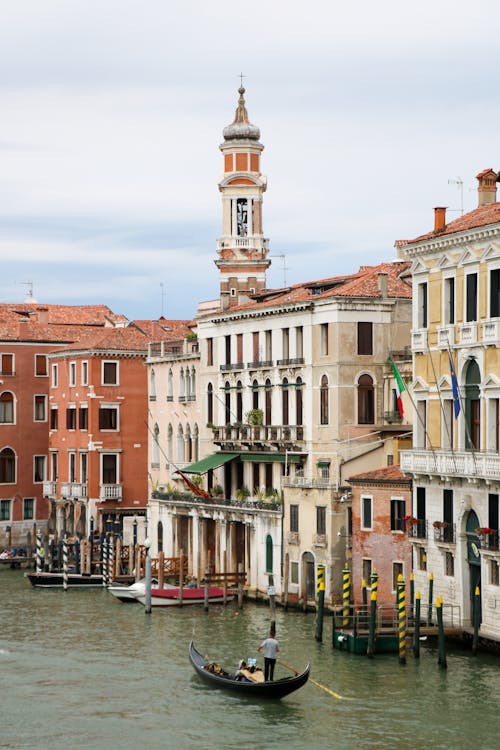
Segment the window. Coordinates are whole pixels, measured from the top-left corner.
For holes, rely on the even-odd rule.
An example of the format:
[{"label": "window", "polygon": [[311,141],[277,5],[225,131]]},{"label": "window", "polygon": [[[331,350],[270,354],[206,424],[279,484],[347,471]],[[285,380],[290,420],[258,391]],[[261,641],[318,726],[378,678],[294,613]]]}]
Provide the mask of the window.
[{"label": "window", "polygon": [[487,449],[492,450],[498,453],[500,449],[500,400],[497,398],[488,398],[486,404],[487,402]]},{"label": "window", "polygon": [[452,577],[454,576],[454,557],[453,553],[447,551],[445,554],[445,575]]},{"label": "window", "polygon": [[34,395],[34,421],[39,422],[43,422],[47,421],[47,396],[43,395]]},{"label": "window", "polygon": [[358,322],[357,326],[358,330],[358,355],[373,355],[373,326],[372,322]]},{"label": "window", "polygon": [[118,407],[114,406],[101,406],[99,410],[99,430],[118,430]]},{"label": "window", "polygon": [[371,587],[372,567],[372,559],[362,559],[362,578],[367,583],[367,587]]},{"label": "window", "polygon": [[417,512],[416,516],[418,520],[424,521],[426,517],[426,487],[417,487],[416,490]]},{"label": "window", "polygon": [[296,329],[296,357],[300,359],[304,357],[303,350],[303,327],[299,325]]},{"label": "window", "polygon": [[374,391],[373,380],[370,375],[365,374],[360,376],[358,382],[358,424],[374,424]]},{"label": "window", "polygon": [[417,305],[418,319],[417,324],[419,329],[427,328],[428,311],[427,306],[427,283],[419,283],[417,290]]},{"label": "window", "polygon": [[58,365],[56,364],[52,364],[52,368],[51,369],[52,372],[51,385],[55,389],[58,385]]},{"label": "window", "polygon": [[45,481],[46,477],[46,456],[39,455],[34,457],[34,482],[39,483]]},{"label": "window", "polygon": [[299,504],[290,504],[290,532],[299,532]]},{"label": "window", "polygon": [[303,383],[301,378],[299,375],[296,380],[296,384],[297,386],[295,391],[296,407],[296,426],[303,426],[303,394],[302,387]]},{"label": "window", "polygon": [[207,366],[213,366],[213,338],[208,338],[207,341]]},{"label": "window", "polygon": [[282,359],[289,359],[289,328],[282,328]]},{"label": "window", "polygon": [[14,423],[14,398],[12,393],[8,392],[5,392],[0,395],[0,423],[6,424],[10,424]]},{"label": "window", "polygon": [[169,369],[167,379],[167,401],[173,401],[173,373],[172,369]]},{"label": "window", "polygon": [[319,535],[326,535],[326,506],[316,506],[316,533]]},{"label": "window", "polygon": [[499,530],[499,498],[498,494],[494,493],[488,493],[488,527],[494,530]]},{"label": "window", "polygon": [[227,365],[231,364],[231,336],[227,334],[224,338],[225,342],[225,364]]},{"label": "window", "polygon": [[0,483],[9,484],[15,482],[15,454],[13,450],[9,448],[4,448],[0,453]]},{"label": "window", "polygon": [[298,584],[299,582],[299,563],[296,561],[291,561],[290,564],[290,583],[293,584]]},{"label": "window", "polygon": [[14,375],[14,354],[6,354],[2,353],[0,356],[0,375],[5,376],[10,375]]},{"label": "window", "polygon": [[70,362],[69,365],[69,386],[72,387],[76,386],[76,362]]},{"label": "window", "polygon": [[252,360],[254,363],[260,360],[259,337],[259,332],[257,331],[252,333]]},{"label": "window", "polygon": [[86,483],[88,476],[88,454],[83,451],[80,455],[80,479],[81,483]]},{"label": "window", "polygon": [[39,354],[35,354],[35,375],[39,377],[48,375],[48,361],[46,355]]},{"label": "window", "polygon": [[57,481],[58,477],[58,452],[56,451],[51,451],[51,467],[50,465],[51,471],[51,480],[53,481]]},{"label": "window", "polygon": [[328,336],[329,328],[328,323],[320,324],[320,354],[323,356],[327,356],[329,352],[328,349]]},{"label": "window", "polygon": [[0,500],[0,521],[10,521],[10,512],[11,500]]},{"label": "window", "polygon": [[207,387],[207,420],[209,425],[212,425],[214,417],[213,410],[213,386],[210,382]]},{"label": "window", "polygon": [[427,569],[427,561],[426,552],[424,548],[422,547],[418,547],[418,569],[422,571],[426,571]]},{"label": "window", "polygon": [[86,361],[82,361],[81,366],[81,384],[86,386],[87,384],[88,386],[88,362]]},{"label": "window", "polygon": [[79,430],[88,430],[88,406],[81,406],[79,409]]},{"label": "window", "polygon": [[495,560],[490,560],[490,584],[496,586],[500,586],[500,568],[499,563]]},{"label": "window", "polygon": [[466,275],[466,322],[477,321],[477,286],[478,278],[477,273],[471,273]]},{"label": "window", "polygon": [[372,496],[361,496],[361,529],[372,529]]},{"label": "window", "polygon": [[66,429],[71,430],[76,430],[76,407],[68,407],[66,410]]},{"label": "window", "polygon": [[154,426],[153,434],[152,447],[152,468],[159,468],[160,462],[160,446],[159,442],[160,436],[160,431],[157,422]]},{"label": "window", "polygon": [[156,400],[156,377],[154,369],[152,367],[150,374],[150,380],[149,399],[152,400]]},{"label": "window", "polygon": [[493,269],[490,273],[490,317],[500,317],[500,269]]},{"label": "window", "polygon": [[34,505],[35,501],[34,498],[23,498],[23,520],[34,520]]},{"label": "window", "polygon": [[102,385],[118,385],[118,362],[108,361],[104,361],[102,364]]},{"label": "window", "polygon": [[417,448],[426,448],[427,444],[427,402],[422,399],[417,399],[416,404],[417,418],[414,432],[416,445]]},{"label": "window", "polygon": [[271,535],[268,534],[266,537],[266,573],[271,574],[273,573],[273,543]]},{"label": "window", "polygon": [[236,337],[236,347],[237,363],[239,364],[243,362],[243,334],[237,334]]},{"label": "window", "polygon": [[321,379],[320,392],[320,424],[325,425],[329,424],[329,400],[328,379],[326,375],[323,375]]},{"label": "window", "polygon": [[444,320],[445,324],[455,324],[455,280],[452,276],[444,279]]},{"label": "window", "polygon": [[399,578],[400,574],[403,579],[403,562],[393,562],[392,567],[392,577],[393,591],[396,591]]},{"label": "window", "polygon": [[265,333],[265,357],[266,361],[271,361],[272,359],[272,331],[268,329]]},{"label": "window", "polygon": [[116,484],[118,476],[118,456],[115,454],[102,454],[102,484]]},{"label": "window", "polygon": [[70,451],[68,455],[68,480],[71,484],[76,482],[76,455],[74,451]]},{"label": "window", "polygon": [[282,425],[289,425],[289,386],[288,379],[285,377],[282,382]]},{"label": "window", "polygon": [[406,504],[404,500],[400,499],[391,499],[390,504],[391,518],[390,516],[391,531],[405,531],[405,523],[404,518],[406,514]]},{"label": "window", "polygon": [[443,489],[443,521],[450,525],[453,523],[453,490],[449,489]]},{"label": "window", "polygon": [[58,428],[58,408],[56,407],[51,407],[50,412],[50,430],[57,430]]}]

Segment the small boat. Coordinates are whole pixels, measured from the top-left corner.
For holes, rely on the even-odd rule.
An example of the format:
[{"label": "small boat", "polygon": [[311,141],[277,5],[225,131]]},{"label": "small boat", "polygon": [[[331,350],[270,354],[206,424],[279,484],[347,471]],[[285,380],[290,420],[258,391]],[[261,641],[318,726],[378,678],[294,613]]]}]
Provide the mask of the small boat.
[{"label": "small boat", "polygon": [[[156,588],[152,588],[151,595],[151,607],[180,606],[181,602],[180,587],[171,586],[173,587]],[[204,604],[205,600],[205,587],[193,587],[187,586],[182,588],[182,605]],[[208,600],[209,604],[220,603],[224,603],[224,589],[217,587],[209,587],[208,592]],[[137,597],[138,601],[145,605],[145,593]],[[230,601],[234,598],[233,594],[228,592],[226,596],[226,601]]]},{"label": "small boat", "polygon": [[[108,586],[107,590],[116,598],[123,602],[137,602],[139,596],[144,596],[145,594],[146,579],[144,578],[128,586],[124,585],[120,585]],[[154,577],[152,580],[152,585],[153,589],[158,587],[158,580]]]},{"label": "small boat", "polygon": [[246,697],[252,696],[260,698],[279,699],[293,692],[303,686],[308,681],[310,670],[309,663],[302,673],[293,676],[266,682],[259,681],[249,682],[238,680],[236,674],[227,672],[218,665],[202,656],[195,647],[192,640],[189,647],[189,654],[190,660],[195,670],[202,680],[212,687],[231,691]]},{"label": "small boat", "polygon": [[[30,572],[25,574],[33,587],[56,588],[63,588],[63,572]],[[103,587],[103,575],[68,573],[68,578],[67,582],[68,588],[80,588]]]}]

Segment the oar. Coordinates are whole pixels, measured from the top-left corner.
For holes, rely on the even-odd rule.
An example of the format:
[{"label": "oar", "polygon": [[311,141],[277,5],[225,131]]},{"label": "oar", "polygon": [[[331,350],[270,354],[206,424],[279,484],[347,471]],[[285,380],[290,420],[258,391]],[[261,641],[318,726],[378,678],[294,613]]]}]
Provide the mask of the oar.
[{"label": "oar", "polygon": [[[321,689],[338,699],[343,699],[343,696],[342,696],[329,688],[309,677],[309,681],[316,686]],[[278,663],[282,666],[289,669],[296,674],[297,676],[300,672],[290,665],[278,659]]]}]

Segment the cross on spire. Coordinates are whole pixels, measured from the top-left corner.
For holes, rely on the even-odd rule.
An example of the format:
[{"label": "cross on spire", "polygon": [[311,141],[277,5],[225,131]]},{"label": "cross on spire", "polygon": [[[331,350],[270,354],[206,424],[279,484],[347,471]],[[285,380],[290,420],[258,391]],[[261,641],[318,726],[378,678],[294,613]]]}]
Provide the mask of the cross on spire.
[{"label": "cross on spire", "polygon": [[246,76],[242,73],[239,74],[240,80],[240,87],[244,88],[243,87],[243,80]]}]

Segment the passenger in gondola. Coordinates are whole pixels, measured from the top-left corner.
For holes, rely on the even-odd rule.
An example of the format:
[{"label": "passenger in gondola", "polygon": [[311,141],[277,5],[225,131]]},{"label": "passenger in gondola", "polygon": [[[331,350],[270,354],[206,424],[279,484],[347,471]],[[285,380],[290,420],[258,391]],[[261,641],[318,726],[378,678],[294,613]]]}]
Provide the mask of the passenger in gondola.
[{"label": "passenger in gondola", "polygon": [[247,668],[247,664],[246,664],[245,660],[240,660],[236,674],[236,680],[242,682],[250,682],[250,681],[246,675],[245,672]]}]

